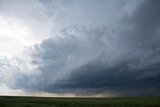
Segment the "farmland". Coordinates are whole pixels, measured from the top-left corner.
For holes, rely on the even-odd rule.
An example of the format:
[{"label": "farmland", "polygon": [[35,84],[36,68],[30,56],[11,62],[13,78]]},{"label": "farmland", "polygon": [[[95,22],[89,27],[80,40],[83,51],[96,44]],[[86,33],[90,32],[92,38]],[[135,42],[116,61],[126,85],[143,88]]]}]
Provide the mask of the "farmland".
[{"label": "farmland", "polygon": [[160,98],[158,97],[152,97],[134,98],[61,98],[37,97],[15,97],[5,96],[1,96],[0,99],[0,107],[160,107]]}]

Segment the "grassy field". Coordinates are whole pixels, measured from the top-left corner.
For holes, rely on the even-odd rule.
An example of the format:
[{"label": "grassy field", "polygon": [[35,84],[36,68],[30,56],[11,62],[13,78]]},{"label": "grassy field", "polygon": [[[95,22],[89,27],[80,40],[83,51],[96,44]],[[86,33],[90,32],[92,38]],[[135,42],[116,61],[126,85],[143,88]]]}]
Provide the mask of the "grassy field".
[{"label": "grassy field", "polygon": [[17,97],[1,96],[0,99],[0,107],[160,107],[160,98],[125,98],[53,98],[35,97]]}]

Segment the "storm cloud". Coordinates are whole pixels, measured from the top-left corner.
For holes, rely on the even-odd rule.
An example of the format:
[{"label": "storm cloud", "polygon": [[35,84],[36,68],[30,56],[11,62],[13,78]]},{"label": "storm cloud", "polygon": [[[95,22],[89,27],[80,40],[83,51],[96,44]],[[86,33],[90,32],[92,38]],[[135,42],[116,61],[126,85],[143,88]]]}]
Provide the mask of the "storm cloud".
[{"label": "storm cloud", "polygon": [[[35,92],[64,93],[73,93],[77,95],[90,95],[102,93],[107,96],[108,93],[118,96],[160,96],[160,82],[160,0],[147,0],[135,1],[134,6],[129,4],[134,1],[129,2],[125,1],[91,1],[78,1],[63,3],[65,2],[55,2],[51,1],[45,2],[42,0],[39,2],[42,3],[44,7],[43,8],[49,11],[44,11],[45,15],[53,18],[53,23],[55,24],[49,38],[44,40],[41,42],[29,47],[26,51],[31,61],[30,63],[36,67],[31,74],[19,73],[17,74],[21,76],[15,78],[14,88],[18,87],[24,90],[31,90]],[[112,12],[108,11],[113,8]],[[64,4],[64,8],[60,6]],[[54,12],[52,10],[54,6]],[[53,13],[53,16],[49,16]]]}]

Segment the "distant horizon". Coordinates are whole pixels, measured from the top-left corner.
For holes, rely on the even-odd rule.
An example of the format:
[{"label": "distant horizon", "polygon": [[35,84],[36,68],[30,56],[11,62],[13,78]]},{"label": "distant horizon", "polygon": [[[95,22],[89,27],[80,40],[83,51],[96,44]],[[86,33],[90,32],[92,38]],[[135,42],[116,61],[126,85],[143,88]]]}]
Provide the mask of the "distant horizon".
[{"label": "distant horizon", "polygon": [[86,99],[90,98],[88,99],[117,99],[118,98],[122,99],[125,98],[123,99],[129,98],[127,99],[132,98],[130,99],[135,98],[151,98],[149,99],[154,98],[160,98],[159,96],[125,96],[119,97],[121,96],[115,97],[87,97],[89,96],[79,97],[78,96],[70,97],[66,96],[62,97],[58,96],[60,97],[48,96],[24,96],[18,95],[20,96],[16,95],[18,96],[6,95],[2,96],[4,95],[0,95],[0,97],[22,97],[26,98],[24,97],[33,98],[31,97],[35,98],[33,97],[38,98],[63,98],[61,99],[65,98],[64,99],[70,98],[73,99],[71,98],[75,99],[73,98],[77,99],[81,98],[84,99],[82,98]]}]

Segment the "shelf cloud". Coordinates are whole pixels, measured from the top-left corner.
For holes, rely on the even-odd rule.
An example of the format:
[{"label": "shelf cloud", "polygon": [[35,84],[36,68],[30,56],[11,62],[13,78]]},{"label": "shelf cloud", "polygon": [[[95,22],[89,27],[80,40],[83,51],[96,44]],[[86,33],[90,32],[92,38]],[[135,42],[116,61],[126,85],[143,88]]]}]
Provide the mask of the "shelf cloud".
[{"label": "shelf cloud", "polygon": [[[28,91],[34,93],[53,93],[56,95],[68,93],[74,96],[92,96],[100,95],[101,97],[122,96],[159,96],[160,94],[160,37],[160,0],[140,0],[131,1],[123,0],[119,1],[115,0],[111,1],[102,0],[98,1],[94,0],[83,1],[73,0],[66,1],[50,0],[46,1],[40,0],[35,3],[34,8],[35,12],[40,12],[35,14],[34,14],[26,3],[21,2],[27,7],[19,14],[23,16],[23,12],[30,17],[32,21],[25,25],[33,32],[33,28],[37,29],[38,25],[42,27],[38,27],[40,31],[34,31],[32,35],[38,34],[35,36],[30,36],[35,40],[23,50],[22,56],[16,56],[9,58],[6,56],[0,57],[0,73],[2,74],[0,82],[13,89],[20,89],[27,92]],[[4,11],[6,4],[4,3],[0,9],[0,11]],[[31,20],[27,18],[22,20],[23,24]],[[36,27],[35,19],[38,19],[37,25]],[[37,39],[39,33],[41,38],[42,39]],[[43,21],[47,20],[45,27]],[[47,34],[44,37],[40,34]],[[8,0],[7,5],[11,3]],[[14,15],[14,12],[8,11]]]}]

